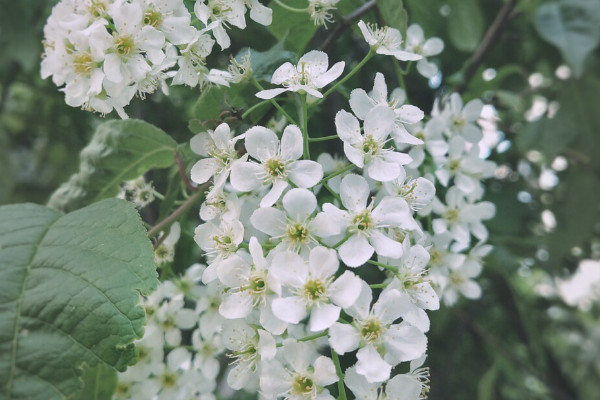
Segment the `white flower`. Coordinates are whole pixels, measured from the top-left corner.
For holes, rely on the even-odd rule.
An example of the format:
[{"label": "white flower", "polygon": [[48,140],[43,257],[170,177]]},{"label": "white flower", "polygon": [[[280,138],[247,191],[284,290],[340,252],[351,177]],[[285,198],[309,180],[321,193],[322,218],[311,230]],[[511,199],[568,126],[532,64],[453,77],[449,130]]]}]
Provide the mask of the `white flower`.
[{"label": "white flower", "polygon": [[470,236],[471,234],[481,241],[485,241],[488,235],[487,228],[483,225],[482,220],[492,219],[495,214],[495,207],[493,203],[486,201],[476,203],[468,201],[456,186],[449,188],[446,194],[446,206],[436,198],[433,204],[433,211],[442,217],[433,220],[433,229],[436,234],[441,234],[447,232],[458,242],[453,245],[453,250],[458,251],[467,247],[470,242]]},{"label": "white flower", "polygon": [[389,195],[403,197],[412,209],[417,211],[431,204],[435,196],[435,186],[431,181],[423,177],[419,177],[416,179],[407,178],[406,173],[403,169],[399,177],[392,181],[383,183],[383,185],[385,190]]},{"label": "white flower", "polygon": [[411,61],[423,59],[421,55],[406,51],[401,49],[402,41],[402,36],[399,30],[389,27],[378,28],[375,24],[365,24],[365,22],[361,20],[358,25],[366,41],[377,54],[391,55],[402,61]]},{"label": "white flower", "polygon": [[371,308],[372,293],[367,283],[363,283],[363,287],[360,295],[354,306],[345,311],[354,318],[353,324],[334,323],[329,330],[329,342],[331,346],[337,353],[342,354],[352,351],[358,348],[356,370],[359,374],[365,376],[368,382],[383,382],[389,378],[392,367],[401,362],[413,360],[424,354],[426,350],[427,339],[423,333],[418,329],[405,322],[394,325],[394,321],[401,317],[403,304],[406,300],[399,291],[392,289],[387,289],[382,292],[377,301]]},{"label": "white flower", "polygon": [[256,329],[251,327],[242,320],[228,321],[224,326],[222,335],[224,346],[232,352],[227,355],[233,359],[233,367],[230,371],[227,378],[227,382],[231,388],[238,390],[247,386],[249,381],[257,379],[260,372],[260,365],[263,360],[270,360],[274,358],[276,354],[276,344],[274,339],[271,334],[261,329]]},{"label": "white flower", "polygon": [[395,125],[395,114],[389,107],[378,105],[370,110],[365,116],[364,127],[364,133],[361,134],[360,122],[352,114],[342,110],[336,114],[335,121],[337,134],[344,143],[344,152],[350,161],[360,168],[365,168],[370,178],[382,182],[394,180],[399,176],[403,165],[413,161],[406,153],[397,152],[389,148],[384,148],[388,137]]},{"label": "white flower", "polygon": [[297,324],[310,312],[309,323],[310,331],[315,332],[329,328],[339,317],[341,309],[351,307],[360,294],[361,286],[361,279],[348,270],[336,279],[334,275],[339,267],[336,251],[319,246],[311,249],[308,266],[302,257],[294,253],[286,252],[279,253],[274,256],[271,271],[290,291],[291,295],[273,300],[272,309],[275,316],[288,323]]},{"label": "white flower", "polygon": [[[218,190],[224,186],[234,162],[239,159],[235,146],[236,142],[244,136],[242,135],[233,137],[230,128],[226,123],[222,123],[213,131],[202,132],[193,137],[190,142],[191,149],[196,153],[207,158],[202,159],[195,163],[191,170],[191,179],[196,183],[201,184],[207,182],[210,178],[214,177],[214,190]],[[246,160],[243,157],[241,161]]]},{"label": "white flower", "polygon": [[154,251],[154,260],[156,265],[159,266],[172,262],[173,262],[175,251],[175,246],[179,240],[181,231],[180,225],[177,221],[171,225],[168,234],[162,241],[163,231],[159,239],[161,243]]},{"label": "white flower", "polygon": [[253,212],[250,220],[253,226],[269,236],[271,240],[281,240],[280,244],[272,251],[289,250],[304,254],[317,243],[317,237],[323,238],[339,234],[339,225],[328,215],[322,212],[313,217],[312,215],[317,208],[317,200],[314,194],[307,189],[295,188],[287,192],[282,199],[282,204],[285,211],[269,207],[260,208]]},{"label": "white flower", "polygon": [[279,282],[268,268],[268,261],[264,258],[262,248],[254,236],[249,243],[250,258],[244,251],[233,255],[220,263],[216,271],[220,281],[229,289],[226,293],[218,310],[226,319],[246,318],[255,307],[261,308],[261,313],[265,308],[270,306],[267,301],[267,296],[274,292],[280,295],[281,291]]},{"label": "white flower", "polygon": [[420,74],[426,78],[430,78],[434,76],[438,73],[438,69],[437,65],[426,60],[426,57],[434,56],[440,54],[444,48],[444,42],[440,39],[436,37],[425,40],[423,30],[419,24],[413,24],[408,27],[406,34],[406,40],[404,45],[404,49],[409,52],[419,54],[423,56],[423,58],[417,62],[417,69]]},{"label": "white flower", "polygon": [[272,20],[272,10],[269,8],[263,5],[257,0],[245,0],[246,7],[250,8],[250,18],[256,22],[263,25],[267,26],[271,24]]},{"label": "white flower", "polygon": [[470,100],[463,108],[463,102],[459,93],[452,93],[446,102],[444,108],[438,116],[444,119],[447,125],[447,129],[451,135],[459,135],[463,137],[468,141],[472,143],[478,143],[482,138],[482,130],[474,124],[480,117],[483,106],[483,102],[478,99]]},{"label": "white flower", "polygon": [[297,342],[292,339],[287,339],[283,345],[282,353],[286,366],[276,361],[270,362],[264,367],[260,377],[260,386],[261,390],[267,398],[283,397],[284,399],[299,400],[335,400],[324,387],[339,381],[334,364],[330,358],[323,356],[319,356],[311,345],[305,342]]},{"label": "white flower", "polygon": [[392,136],[396,143],[419,144],[423,144],[423,141],[411,135],[407,130],[405,124],[414,124],[422,120],[424,116],[424,112],[417,107],[410,105],[403,105],[406,96],[403,90],[398,88],[393,91],[388,100],[388,91],[383,74],[378,72],[375,77],[372,93],[368,94],[362,89],[354,89],[351,93],[349,102],[352,110],[359,119],[364,120],[369,112],[378,105],[383,105],[387,106],[393,110],[395,114],[394,125]]},{"label": "white flower", "polygon": [[145,25],[149,25],[159,30],[165,34],[167,40],[174,45],[183,45],[189,43],[195,35],[196,29],[191,26],[191,16],[184,4],[182,0],[135,0],[141,6],[143,14],[143,21]]},{"label": "white flower", "polygon": [[260,203],[261,207],[269,207],[277,201],[290,182],[301,188],[309,188],[318,183],[323,176],[322,166],[313,160],[297,160],[302,156],[303,148],[302,134],[297,126],[288,124],[283,133],[281,142],[273,131],[261,126],[251,127],[245,134],[245,146],[249,155],[260,162],[241,162],[234,165],[231,172],[231,184],[237,190],[245,192],[272,185],[271,189],[263,198]]},{"label": "white flower", "polygon": [[315,25],[320,26],[322,25],[326,27],[326,23],[333,23],[333,17],[331,11],[336,9],[335,5],[340,1],[338,0],[309,0],[308,10]]},{"label": "white flower", "polygon": [[284,86],[283,88],[279,88],[264,90],[257,93],[256,96],[263,99],[270,99],[286,91],[305,92],[315,97],[322,98],[322,94],[317,90],[322,88],[339,77],[343,71],[345,63],[341,61],[335,64],[328,70],[328,57],[326,53],[319,51],[313,50],[301,57],[297,65],[293,66],[291,63],[287,62],[280,66],[273,74],[271,79],[271,83]]},{"label": "white flower", "polygon": [[385,235],[385,229],[392,227],[403,227],[407,220],[410,222],[408,204],[401,198],[388,196],[383,198],[377,206],[372,202],[367,206],[367,202],[370,192],[368,184],[364,178],[357,175],[351,174],[344,177],[340,186],[340,195],[343,205],[348,211],[341,210],[327,202],[323,207],[324,212],[331,215],[339,220],[349,237],[338,249],[341,260],[349,267],[358,267],[370,259],[374,252],[381,256],[395,258],[402,256],[402,244]]},{"label": "white flower", "polygon": [[207,27],[210,21],[216,22],[212,31],[218,44],[223,51],[231,45],[230,39],[225,30],[229,24],[233,25],[241,29],[245,29],[246,25],[245,16],[246,8],[244,0],[196,0],[194,11],[199,20]]}]

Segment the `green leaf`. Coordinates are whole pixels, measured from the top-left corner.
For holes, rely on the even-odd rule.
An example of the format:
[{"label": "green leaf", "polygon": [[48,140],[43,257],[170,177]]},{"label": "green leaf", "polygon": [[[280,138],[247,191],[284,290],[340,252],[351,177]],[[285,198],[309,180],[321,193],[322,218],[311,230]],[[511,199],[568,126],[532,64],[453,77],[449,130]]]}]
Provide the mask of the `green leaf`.
[{"label": "green leaf", "polygon": [[535,11],[534,24],[541,37],[558,48],[566,62],[572,67],[574,75],[578,77],[583,73],[585,60],[592,50],[596,48],[600,42],[600,0],[570,0],[543,4]]},{"label": "green leaf", "polygon": [[247,47],[240,50],[236,56],[236,60],[241,61],[241,58],[249,53],[254,77],[258,80],[263,80],[270,81],[272,73],[279,67],[286,62],[296,63],[297,59],[295,54],[289,51],[284,50],[283,40],[281,40],[268,50],[263,52]]},{"label": "green leaf", "polygon": [[[317,29],[312,21],[308,12],[303,13],[290,11],[273,2],[270,7],[273,11],[272,24],[267,28],[277,40],[285,40],[286,47],[299,54],[303,53],[307,45],[312,38]],[[297,8],[303,8],[307,7],[307,0],[285,0],[285,4]]]},{"label": "green leaf", "polygon": [[149,294],[158,284],[153,258],[153,250],[137,212],[131,203],[117,199],[107,199],[65,215],[40,205],[28,204],[0,206],[0,390],[4,400],[48,400],[72,398],[82,387],[77,371],[85,365],[92,366],[105,363],[121,371],[136,361],[137,356],[133,341],[144,336],[145,311],[139,304],[139,294]]},{"label": "green leaf", "polygon": [[117,374],[115,369],[104,364],[99,364],[94,367],[89,367],[85,368],[82,374],[83,385],[83,389],[76,398],[76,400],[109,400],[111,399],[117,385]]},{"label": "green leaf", "polygon": [[140,120],[113,120],[102,124],[97,128],[90,143],[83,149],[80,155],[80,165],[79,172],[75,174],[55,191],[48,202],[48,206],[63,211],[68,211],[76,209],[102,199],[113,197],[119,192],[121,182],[137,178],[151,169],[168,167],[174,163],[173,153],[177,144],[172,138],[159,128]]},{"label": "green leaf", "polygon": [[498,374],[498,369],[496,363],[494,363],[491,368],[488,369],[480,380],[478,384],[478,400],[494,400],[495,396],[494,389]]},{"label": "green leaf", "polygon": [[406,33],[407,27],[408,16],[401,0],[381,0],[377,2],[377,6],[381,13],[386,24],[391,27],[399,30],[404,38],[406,37]]},{"label": "green leaf", "polygon": [[485,22],[483,13],[480,4],[479,0],[449,0],[450,14],[448,17],[448,33],[451,43],[459,50],[466,52],[471,52],[476,49],[483,35]]}]

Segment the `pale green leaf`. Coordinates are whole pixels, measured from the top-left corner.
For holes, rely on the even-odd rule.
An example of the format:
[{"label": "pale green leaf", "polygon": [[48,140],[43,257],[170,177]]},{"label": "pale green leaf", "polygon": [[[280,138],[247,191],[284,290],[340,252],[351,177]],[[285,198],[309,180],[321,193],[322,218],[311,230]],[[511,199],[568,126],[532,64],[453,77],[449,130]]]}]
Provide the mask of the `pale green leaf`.
[{"label": "pale green leaf", "polygon": [[451,43],[459,50],[467,52],[475,51],[484,33],[485,21],[479,0],[450,0],[448,4],[450,8],[450,13],[448,17],[448,33]]},{"label": "pale green leaf", "polygon": [[572,67],[575,76],[579,76],[583,73],[585,60],[592,50],[596,48],[600,42],[600,0],[569,0],[542,4],[535,12],[534,24],[541,37],[558,48],[566,62]]},{"label": "pale green leaf", "polygon": [[[309,12],[302,13],[290,11],[273,2],[269,5],[273,12],[273,23],[267,28],[277,40],[285,39],[286,47],[298,53],[303,53],[307,45],[312,38],[317,29],[310,17]],[[306,8],[308,2],[305,0],[287,0],[283,2],[289,6],[297,8]]]},{"label": "pale green leaf", "polygon": [[377,2],[377,5],[386,24],[386,25],[399,30],[405,39],[406,35],[408,16],[401,0],[381,0]]},{"label": "pale green leaf", "polygon": [[121,183],[128,180],[135,179],[151,169],[168,167],[174,163],[174,153],[177,144],[172,138],[159,128],[140,120],[113,120],[102,124],[97,128],[90,143],[83,149],[80,155],[80,165],[79,172],[75,174],[55,191],[48,202],[49,207],[64,211],[70,211],[105,198],[113,197],[119,192]]},{"label": "pale green leaf", "polygon": [[235,58],[239,61],[246,55],[249,54],[250,56],[253,75],[257,80],[265,80],[270,81],[272,73],[279,67],[286,62],[296,63],[297,59],[295,54],[289,51],[284,50],[283,41],[279,41],[272,47],[266,51],[262,52],[246,47],[239,51]]},{"label": "pale green leaf", "polygon": [[99,364],[93,367],[86,367],[83,371],[82,375],[83,385],[83,389],[76,398],[76,400],[109,400],[111,399],[117,385],[117,373],[115,369],[104,364]]},{"label": "pale green leaf", "polygon": [[65,215],[43,206],[31,204],[0,206],[0,397],[7,400],[48,400],[73,398],[81,389],[82,382],[78,376],[81,367],[105,363],[121,371],[134,363],[137,357],[133,341],[144,336],[145,310],[139,305],[140,293],[147,294],[157,286],[157,278],[153,258],[153,250],[137,212],[131,204],[119,199],[108,199]]}]

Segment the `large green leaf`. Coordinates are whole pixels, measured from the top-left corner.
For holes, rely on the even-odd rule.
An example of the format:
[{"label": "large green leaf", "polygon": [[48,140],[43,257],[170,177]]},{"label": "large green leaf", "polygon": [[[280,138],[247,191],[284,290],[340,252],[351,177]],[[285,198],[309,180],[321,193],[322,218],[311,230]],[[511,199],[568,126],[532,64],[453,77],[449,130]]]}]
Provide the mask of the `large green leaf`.
[{"label": "large green leaf", "polygon": [[[270,6],[273,11],[272,23],[268,28],[272,35],[278,40],[285,39],[286,47],[298,53],[303,53],[307,45],[312,38],[317,29],[311,19],[309,13],[301,13],[290,11],[273,2]],[[303,8],[307,6],[307,0],[286,0],[284,4],[298,8]]]},{"label": "large green leaf", "polygon": [[600,42],[600,0],[569,0],[567,1],[555,2],[542,4],[535,13],[534,24],[541,37],[558,48],[566,62],[572,67],[575,76],[581,76],[584,69],[584,63],[589,53],[597,47]]},{"label": "large green leaf", "polygon": [[121,371],[134,363],[137,357],[133,341],[143,335],[145,320],[145,311],[139,304],[139,293],[147,294],[157,286],[157,278],[153,258],[153,250],[138,214],[131,204],[119,199],[108,199],[65,215],[43,206],[31,204],[0,206],[0,398],[11,400],[48,400],[73,398],[81,388],[78,372],[84,365],[91,366],[105,363]]},{"label": "large green leaf", "polygon": [[240,50],[236,56],[236,58],[239,62],[245,55],[249,54],[254,77],[259,80],[265,80],[269,81],[273,72],[279,67],[286,62],[296,63],[297,59],[295,54],[289,51],[284,50],[283,41],[279,41],[269,49],[263,52],[247,47]]},{"label": "large green leaf", "polygon": [[83,388],[75,400],[111,400],[117,385],[118,378],[115,369],[104,364],[99,364],[93,367],[89,367],[85,368],[82,374]]},{"label": "large green leaf", "polygon": [[448,18],[448,32],[451,43],[459,50],[467,52],[475,51],[483,35],[485,23],[479,0],[449,0],[450,14]]},{"label": "large green leaf", "polygon": [[70,211],[105,198],[113,197],[120,191],[120,184],[124,181],[134,179],[151,169],[167,167],[174,163],[174,153],[177,144],[172,138],[159,128],[140,120],[114,120],[102,124],[97,128],[90,143],[81,151],[79,172],[71,176],[69,181],[60,186],[53,194],[48,203],[49,207],[64,211]]},{"label": "large green leaf", "polygon": [[403,4],[402,0],[381,0],[376,3],[386,24],[387,25],[394,28],[399,30],[402,34],[404,39],[406,35],[408,16]]}]

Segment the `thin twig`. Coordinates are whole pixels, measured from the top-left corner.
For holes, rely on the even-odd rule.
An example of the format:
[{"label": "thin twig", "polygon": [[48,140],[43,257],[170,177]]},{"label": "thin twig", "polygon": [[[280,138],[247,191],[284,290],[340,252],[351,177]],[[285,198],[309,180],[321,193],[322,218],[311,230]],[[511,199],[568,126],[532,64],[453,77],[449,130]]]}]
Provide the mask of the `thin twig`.
[{"label": "thin twig", "polygon": [[[204,190],[199,190],[191,196],[172,213],[155,225],[147,232],[147,236],[151,238],[157,235],[161,230],[165,229],[171,225],[181,215],[186,211],[200,198],[204,195]],[[207,186],[207,184],[204,184],[197,189],[203,188]]]},{"label": "thin twig", "polygon": [[175,152],[175,161],[178,167],[179,174],[181,177],[184,184],[189,190],[196,191],[198,190],[198,187],[193,185],[192,184],[189,179],[184,165],[183,160],[180,155],[179,152]]},{"label": "thin twig", "polygon": [[350,14],[341,18],[340,22],[327,38],[321,43],[320,50],[323,51],[336,41],[339,36],[358,19],[363,15],[372,9],[376,4],[376,0],[370,0]]},{"label": "thin twig", "polygon": [[508,21],[514,16],[513,11],[517,3],[517,0],[509,0],[501,9],[485,34],[479,46],[471,58],[467,62],[464,69],[462,82],[455,88],[455,91],[460,92],[465,90],[490,49],[495,43],[505,28]]}]

